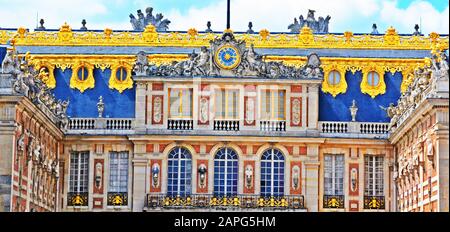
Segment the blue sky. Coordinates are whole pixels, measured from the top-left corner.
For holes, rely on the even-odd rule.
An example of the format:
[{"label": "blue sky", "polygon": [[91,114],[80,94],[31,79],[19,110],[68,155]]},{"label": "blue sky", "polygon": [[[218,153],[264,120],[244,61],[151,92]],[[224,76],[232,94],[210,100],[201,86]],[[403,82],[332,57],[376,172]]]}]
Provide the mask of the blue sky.
[{"label": "blue sky", "polygon": [[[421,22],[423,34],[435,31],[439,33],[448,34],[449,4],[448,0],[305,0],[267,0],[263,2],[259,0],[231,0],[232,29],[236,31],[246,31],[249,20],[253,22],[255,31],[263,29],[282,32],[287,31],[287,27],[293,20],[301,14],[305,15],[308,9],[316,9],[316,17],[330,15],[330,32],[343,32],[348,30],[358,33],[370,33],[372,23],[377,23],[380,32],[384,32],[389,26],[393,26],[401,33],[413,33],[414,24]],[[128,13],[136,14],[137,9],[145,10],[146,6],[153,6],[154,14],[161,13],[172,22],[169,26],[170,30],[187,30],[192,27],[203,31],[207,21],[211,21],[213,30],[221,31],[225,28],[226,12],[226,0],[130,0],[76,0],[72,1],[42,0],[38,1],[28,0],[0,0],[0,27],[11,28],[22,26],[32,29],[36,27],[36,13],[46,21],[45,26],[49,28],[58,28],[65,22],[69,23],[72,27],[78,29],[82,19],[86,19],[88,29],[102,29],[107,28],[127,30],[131,29]]]}]

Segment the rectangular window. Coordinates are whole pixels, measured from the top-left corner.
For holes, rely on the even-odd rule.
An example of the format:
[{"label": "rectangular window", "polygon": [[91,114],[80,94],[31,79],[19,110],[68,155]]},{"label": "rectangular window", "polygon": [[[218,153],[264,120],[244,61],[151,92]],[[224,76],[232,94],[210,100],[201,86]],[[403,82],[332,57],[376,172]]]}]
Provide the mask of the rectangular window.
[{"label": "rectangular window", "polygon": [[344,155],[324,155],[324,195],[337,196],[344,195]]},{"label": "rectangular window", "polygon": [[268,90],[263,90],[261,93],[261,116],[263,120],[285,120],[285,90],[272,90],[266,89]]},{"label": "rectangular window", "polygon": [[366,155],[365,158],[365,196],[384,196],[384,158],[380,156]]},{"label": "rectangular window", "polygon": [[124,193],[128,192],[128,152],[110,152],[110,167],[109,188],[109,192],[118,193]]},{"label": "rectangular window", "polygon": [[218,119],[237,119],[238,115],[238,104],[239,90],[233,90],[217,89],[215,92],[215,117]]},{"label": "rectangular window", "polygon": [[88,193],[88,183],[89,171],[88,167],[89,167],[89,151],[84,151],[82,152],[72,152],[70,156],[70,165],[69,188],[69,193]]},{"label": "rectangular window", "polygon": [[192,89],[170,89],[169,92],[169,103],[170,107],[169,111],[170,118],[192,118],[192,108],[193,108],[192,104],[193,100],[192,99],[193,93]]}]

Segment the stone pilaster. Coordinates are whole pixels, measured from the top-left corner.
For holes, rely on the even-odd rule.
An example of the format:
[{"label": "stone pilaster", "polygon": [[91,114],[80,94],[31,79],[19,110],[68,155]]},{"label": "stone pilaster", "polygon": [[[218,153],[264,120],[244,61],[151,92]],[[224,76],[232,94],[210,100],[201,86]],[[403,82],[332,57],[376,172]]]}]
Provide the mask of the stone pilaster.
[{"label": "stone pilaster", "polygon": [[308,129],[317,129],[318,125],[319,100],[318,95],[319,88],[318,85],[311,85],[310,87],[309,85],[308,100],[308,119],[307,117],[308,123]]},{"label": "stone pilaster", "polygon": [[146,86],[148,86],[144,83],[137,83],[136,87],[136,91],[135,112],[135,125],[136,131],[144,131],[145,129],[145,115],[146,107],[145,103],[146,91]]},{"label": "stone pilaster", "polygon": [[318,206],[319,200],[319,172],[320,168],[319,157],[319,152],[318,145],[308,145],[307,150],[307,154],[308,160],[304,162],[305,168],[305,189],[304,193],[305,201],[305,205],[309,212],[317,212],[319,208]]},{"label": "stone pilaster", "polygon": [[132,201],[133,199],[132,210],[134,212],[142,212],[143,208],[144,208],[145,204],[147,189],[147,167],[149,162],[147,158],[140,157],[136,157],[136,158],[132,160],[133,166],[133,192]]}]

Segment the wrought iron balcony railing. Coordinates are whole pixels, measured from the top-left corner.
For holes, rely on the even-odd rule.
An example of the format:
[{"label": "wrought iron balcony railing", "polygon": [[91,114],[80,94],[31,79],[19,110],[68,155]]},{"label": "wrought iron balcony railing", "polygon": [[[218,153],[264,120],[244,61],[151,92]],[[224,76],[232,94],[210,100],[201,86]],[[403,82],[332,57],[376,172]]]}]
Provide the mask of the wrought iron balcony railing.
[{"label": "wrought iron balcony railing", "polygon": [[383,196],[364,196],[364,209],[385,209],[385,197]]},{"label": "wrought iron balcony railing", "polygon": [[345,202],[345,200],[344,195],[324,195],[323,198],[323,208],[344,208]]},{"label": "wrought iron balcony railing", "polygon": [[70,206],[88,206],[88,194],[87,192],[79,193],[69,192],[67,198],[67,205]]},{"label": "wrought iron balcony railing", "polygon": [[128,193],[126,192],[108,192],[107,197],[107,205],[110,206],[127,206],[128,204]]},{"label": "wrought iron balcony railing", "polygon": [[237,209],[241,208],[252,209],[305,209],[304,204],[304,197],[301,195],[288,195],[276,197],[266,197],[255,195],[247,195],[225,196],[220,197],[209,194],[195,194],[188,196],[169,196],[162,194],[147,194],[147,200],[145,205],[149,209],[163,208],[167,209],[184,208],[188,209],[203,208],[230,209]]}]

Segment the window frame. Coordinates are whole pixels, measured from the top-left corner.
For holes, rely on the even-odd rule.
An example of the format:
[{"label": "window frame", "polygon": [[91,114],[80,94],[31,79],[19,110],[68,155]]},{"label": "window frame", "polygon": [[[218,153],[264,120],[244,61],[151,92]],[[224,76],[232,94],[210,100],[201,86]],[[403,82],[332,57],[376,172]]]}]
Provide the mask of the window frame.
[{"label": "window frame", "polygon": [[[282,151],[276,148],[269,148],[263,152],[260,158],[261,165],[260,166],[260,195],[264,197],[280,197],[285,195],[285,188],[286,166],[286,161],[285,156]],[[281,155],[281,159],[274,159],[276,155]],[[263,185],[263,181],[265,183],[270,180],[270,185]],[[265,155],[270,155],[270,159],[264,159]],[[270,173],[264,172],[264,168],[270,170]],[[275,187],[281,189],[281,191],[275,191]],[[270,193],[265,191],[269,187],[270,189]],[[275,185],[275,181],[279,183],[276,187]],[[275,173],[275,169],[277,169],[279,173]],[[274,180],[276,175],[279,179]],[[270,179],[266,179],[268,175]],[[267,163],[266,166],[262,164]],[[274,152],[277,151],[277,153]]]},{"label": "window frame", "polygon": [[[238,194],[239,176],[239,157],[237,153],[234,149],[227,147],[219,149],[216,153],[214,157],[214,185],[213,192],[214,196],[218,196],[220,197],[227,196],[227,197],[231,196],[235,196]],[[228,187],[230,187],[228,184],[228,176],[231,175],[232,177],[231,189],[231,193],[228,193]],[[217,177],[221,176],[223,174],[223,181],[224,185],[222,186],[218,183]],[[223,161],[224,166],[219,166],[216,164]],[[217,159],[218,155],[224,155],[224,158],[218,158]],[[231,169],[231,174],[229,171],[230,166],[228,165],[232,162]],[[222,187],[223,191],[220,190],[220,187]],[[223,151],[225,153],[218,154]],[[231,158],[227,156],[235,156]]]},{"label": "window frame", "polygon": [[[69,172],[69,193],[77,193],[75,194],[84,193],[89,193],[89,179],[90,151],[73,151],[70,153]],[[77,156],[76,160],[76,166],[74,166],[74,160],[73,156]],[[83,158],[83,163],[82,162],[82,155],[86,157]],[[82,163],[84,166],[85,167],[81,168]],[[74,167],[76,168],[76,171],[73,170]],[[84,172],[81,174],[82,168]],[[83,184],[80,183],[83,182]]]},{"label": "window frame", "polygon": [[[240,90],[236,88],[216,88],[214,91],[214,115],[215,119],[222,120],[235,120],[239,118],[239,112],[240,94]],[[232,101],[232,97],[229,100],[229,96],[232,96],[233,91],[234,92],[236,92],[236,99],[234,112],[232,112],[229,108],[229,104],[230,100]],[[221,98],[220,103],[220,112],[219,111],[218,100],[218,96],[222,97]],[[235,115],[229,116],[230,111]],[[220,91],[220,95],[216,94]],[[225,112],[223,109],[225,106]],[[221,114],[219,116],[218,113],[220,113]]]},{"label": "window frame", "polygon": [[[345,155],[343,154],[324,154],[324,171],[323,169],[324,175],[324,195],[333,196],[341,196],[345,195],[344,187],[345,173],[344,168],[345,170]],[[329,172],[330,170],[331,177],[327,177],[327,170],[328,172],[327,163],[327,157],[331,157],[331,166]],[[327,179],[331,180],[330,186],[331,185],[331,189],[326,189],[329,187],[327,184]],[[337,166],[338,162],[341,162],[341,167]],[[341,177],[338,177],[340,173]],[[338,179],[342,179],[339,182]],[[341,159],[343,160],[337,160],[339,159],[337,158]]]},{"label": "window frame", "polygon": [[[168,111],[169,119],[192,119],[193,117],[193,105],[194,93],[193,88],[189,87],[187,88],[169,88],[168,91]],[[183,103],[183,91],[187,91],[190,92],[190,107],[189,111],[190,115],[188,116],[183,116],[184,112]],[[172,101],[172,91],[177,91],[179,95],[177,99],[179,102],[177,115],[172,115],[172,109],[171,111]]]},{"label": "window frame", "polygon": [[[286,120],[286,115],[287,97],[286,95],[288,90],[280,88],[275,89],[266,88],[259,90],[260,94],[260,109],[259,111],[261,120],[265,120],[282,121]],[[280,106],[284,107],[282,112],[283,116],[284,117],[280,117]],[[277,103],[275,107],[275,104],[275,95],[278,102]],[[280,93],[283,93],[283,98],[280,98]],[[280,103],[280,99],[282,99],[284,103],[280,104]],[[270,95],[269,100],[268,102],[267,100],[267,96]],[[269,111],[267,111],[267,105],[269,105]],[[271,116],[267,117],[268,113]],[[265,109],[264,111],[262,110]]]},{"label": "window frame", "polygon": [[[183,197],[192,195],[192,171],[193,173],[192,164],[192,155],[187,148],[180,146],[172,148],[168,155],[167,162],[167,196],[181,196]],[[181,183],[182,177],[185,182],[184,187],[184,192],[181,191]],[[171,166],[171,161],[177,162],[175,166]],[[182,172],[182,165],[181,165],[184,160],[184,172]],[[171,155],[176,155],[178,158],[172,158]],[[181,155],[186,155],[188,158],[182,158]],[[176,186],[176,191],[173,190],[173,186]],[[176,174],[175,178],[169,176]],[[183,150],[187,153],[182,153]],[[176,169],[175,172],[171,169]],[[176,180],[176,183],[173,181]],[[188,183],[187,185],[186,180]]]},{"label": "window frame", "polygon": [[384,179],[385,179],[384,174],[384,162],[385,160],[383,156],[379,155],[365,155],[364,159],[365,175],[365,181],[364,196],[384,196],[385,192]]},{"label": "window frame", "polygon": [[[127,151],[115,152],[117,151],[113,151],[109,152],[109,171],[108,188],[108,192],[111,193],[128,193],[129,177],[129,152]],[[112,155],[117,155],[117,169],[116,180],[114,181],[118,182],[118,186],[111,186],[113,180],[112,176],[113,172],[112,167],[112,162],[113,160]],[[126,183],[124,189],[120,189],[124,186],[120,186],[122,185],[122,177],[121,171],[124,169],[121,169],[122,166],[126,166],[125,182]],[[123,165],[121,161],[125,160],[123,159],[127,159],[125,165]],[[121,158],[121,155],[126,155],[126,158]],[[117,188],[118,191],[111,191],[115,189],[113,188]]]}]

